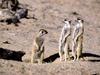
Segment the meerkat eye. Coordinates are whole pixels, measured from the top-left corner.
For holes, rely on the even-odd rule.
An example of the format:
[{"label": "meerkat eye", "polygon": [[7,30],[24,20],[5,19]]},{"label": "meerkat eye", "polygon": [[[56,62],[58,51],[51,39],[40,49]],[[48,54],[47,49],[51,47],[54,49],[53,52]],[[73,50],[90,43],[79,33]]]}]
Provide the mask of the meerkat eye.
[{"label": "meerkat eye", "polygon": [[83,24],[84,20],[82,20],[82,22]]}]

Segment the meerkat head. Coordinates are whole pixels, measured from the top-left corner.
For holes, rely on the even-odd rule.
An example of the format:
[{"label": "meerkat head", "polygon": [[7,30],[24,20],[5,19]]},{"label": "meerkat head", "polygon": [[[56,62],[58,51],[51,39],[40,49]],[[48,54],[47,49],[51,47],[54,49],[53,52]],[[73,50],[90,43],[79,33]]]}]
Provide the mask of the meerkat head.
[{"label": "meerkat head", "polygon": [[71,24],[71,20],[64,19],[64,23],[69,24]]},{"label": "meerkat head", "polygon": [[84,20],[82,20],[82,19],[78,17],[77,20],[77,22],[82,22],[83,24]]},{"label": "meerkat head", "polygon": [[44,29],[40,29],[39,31],[39,35],[42,36],[49,33],[48,32],[48,31]]}]

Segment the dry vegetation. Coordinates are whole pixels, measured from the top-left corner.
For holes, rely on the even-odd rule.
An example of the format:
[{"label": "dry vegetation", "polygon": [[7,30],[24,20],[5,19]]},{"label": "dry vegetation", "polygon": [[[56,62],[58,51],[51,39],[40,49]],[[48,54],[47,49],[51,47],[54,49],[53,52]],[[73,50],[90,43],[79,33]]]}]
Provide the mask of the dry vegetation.
[{"label": "dry vegetation", "polygon": [[[24,57],[22,58],[23,62],[19,62],[17,61],[0,59],[0,75],[74,75],[100,75],[100,1],[98,0],[19,0],[20,3],[25,4],[26,4],[28,9],[29,9],[29,16],[33,16],[38,19],[21,19],[21,23],[19,23],[19,26],[16,26],[12,24],[10,25],[5,24],[7,23],[0,23],[0,48],[4,48],[5,50],[18,51],[24,51],[25,53]],[[82,18],[85,22],[84,24],[85,28],[84,39],[84,48],[83,50],[84,56],[87,61],[80,61],[72,62],[74,61],[63,62],[59,62],[58,54],[58,42],[60,33],[62,26],[62,20],[67,17],[68,18],[72,20],[75,20],[78,16]],[[36,33],[37,33],[40,28],[44,28],[48,30],[48,35],[47,35],[45,43],[46,43],[45,58],[45,64],[31,64],[29,63],[30,59],[32,44],[32,42]],[[77,12],[77,14],[73,13],[76,12]]]}]

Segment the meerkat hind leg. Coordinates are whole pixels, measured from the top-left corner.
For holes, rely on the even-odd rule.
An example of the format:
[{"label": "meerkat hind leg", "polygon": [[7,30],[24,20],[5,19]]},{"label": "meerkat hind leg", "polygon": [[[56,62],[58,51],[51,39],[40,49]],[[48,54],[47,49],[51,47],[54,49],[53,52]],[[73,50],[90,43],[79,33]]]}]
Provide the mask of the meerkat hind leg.
[{"label": "meerkat hind leg", "polygon": [[38,61],[39,64],[42,64],[43,63],[44,55],[44,51],[45,49],[43,45],[40,53],[40,57]]},{"label": "meerkat hind leg", "polygon": [[41,64],[43,63],[44,55],[44,51],[41,55],[40,59],[39,59],[38,63]]},{"label": "meerkat hind leg", "polygon": [[68,47],[68,43],[66,43],[64,49],[65,61],[67,61],[67,59],[70,60],[69,51]]},{"label": "meerkat hind leg", "polygon": [[64,60],[63,59],[63,51],[61,50],[59,50],[60,61]]},{"label": "meerkat hind leg", "polygon": [[77,60],[76,59],[76,52],[75,47],[76,49],[76,44],[73,40],[72,45],[72,56],[74,57],[73,61]]},{"label": "meerkat hind leg", "polygon": [[79,37],[77,49],[77,60],[82,59],[84,61],[85,60],[82,54],[83,43],[82,45],[83,38],[81,37]]},{"label": "meerkat hind leg", "polygon": [[60,61],[64,60],[63,59],[63,52],[64,54],[63,50],[63,46],[61,44],[59,47],[59,51]]},{"label": "meerkat hind leg", "polygon": [[81,43],[79,39],[78,42],[78,43],[76,51],[77,51],[77,60],[79,60],[82,52],[80,51],[82,51],[81,48]]},{"label": "meerkat hind leg", "polygon": [[37,56],[36,52],[32,51],[31,59],[31,63],[37,63]]},{"label": "meerkat hind leg", "polygon": [[35,59],[33,54],[32,53],[31,59],[31,63],[35,63]]},{"label": "meerkat hind leg", "polygon": [[44,56],[44,52],[42,52],[40,59],[40,63],[43,63]]}]

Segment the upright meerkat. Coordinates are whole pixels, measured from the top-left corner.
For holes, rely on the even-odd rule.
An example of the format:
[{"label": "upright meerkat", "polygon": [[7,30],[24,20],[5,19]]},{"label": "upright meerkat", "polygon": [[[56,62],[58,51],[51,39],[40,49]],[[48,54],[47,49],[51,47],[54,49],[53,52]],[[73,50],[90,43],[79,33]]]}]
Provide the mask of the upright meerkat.
[{"label": "upright meerkat", "polygon": [[72,55],[74,58],[75,61],[76,59],[79,60],[79,59],[82,54],[83,40],[83,35],[84,31],[83,20],[82,20],[79,18],[77,18],[77,23],[75,24],[72,36]]},{"label": "upright meerkat", "polygon": [[63,52],[64,54],[65,61],[68,59],[70,59],[69,52],[69,37],[71,33],[71,21],[69,21],[65,19],[64,21],[64,25],[62,29],[59,41],[59,51],[60,61],[62,61],[63,57]]},{"label": "upright meerkat", "polygon": [[44,49],[45,51],[44,46],[44,39],[45,41],[44,36],[45,38],[44,34],[45,35],[48,33],[47,30],[43,29],[40,29],[38,34],[34,40],[32,50],[31,63],[43,63],[44,55]]}]

